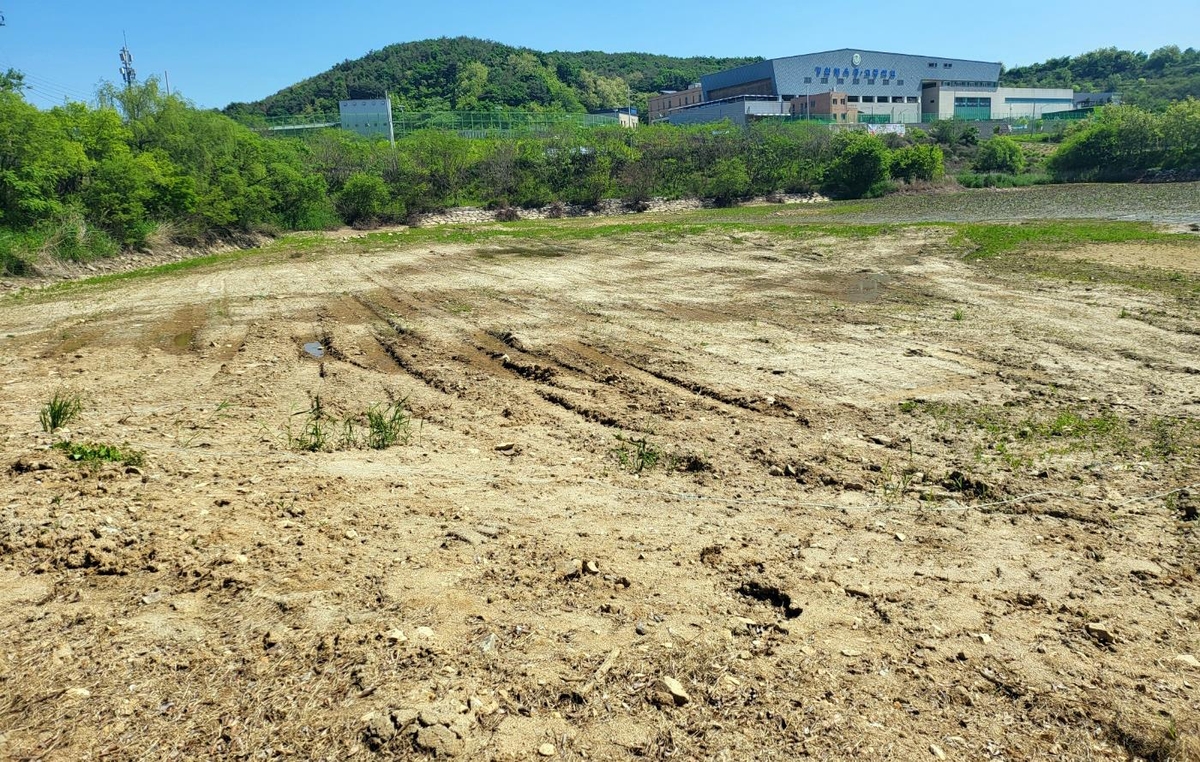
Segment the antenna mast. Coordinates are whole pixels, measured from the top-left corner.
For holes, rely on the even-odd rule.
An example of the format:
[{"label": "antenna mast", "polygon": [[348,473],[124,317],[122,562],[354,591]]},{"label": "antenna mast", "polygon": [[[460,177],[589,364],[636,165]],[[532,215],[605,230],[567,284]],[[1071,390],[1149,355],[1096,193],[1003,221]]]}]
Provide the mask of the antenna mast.
[{"label": "antenna mast", "polygon": [[137,75],[132,65],[133,61],[133,56],[128,48],[127,39],[123,32],[124,46],[120,51],[120,58],[122,65],[120,73],[127,88],[133,87],[136,83]]}]

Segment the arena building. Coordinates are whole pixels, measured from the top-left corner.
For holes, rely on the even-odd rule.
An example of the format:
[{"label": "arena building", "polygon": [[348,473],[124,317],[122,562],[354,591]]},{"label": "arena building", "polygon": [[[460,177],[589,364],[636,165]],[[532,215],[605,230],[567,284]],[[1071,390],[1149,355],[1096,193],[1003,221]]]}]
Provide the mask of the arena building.
[{"label": "arena building", "polygon": [[1071,89],[1008,88],[999,86],[1001,63],[846,49],[768,60],[702,77],[700,103],[671,109],[662,116],[673,123],[696,123],[729,118],[740,124],[769,115],[818,115],[815,98],[829,104],[828,93],[845,94],[845,106],[858,113],[860,122],[918,123],[947,119],[992,120],[1040,117],[1044,114],[1074,109],[1075,95]]}]

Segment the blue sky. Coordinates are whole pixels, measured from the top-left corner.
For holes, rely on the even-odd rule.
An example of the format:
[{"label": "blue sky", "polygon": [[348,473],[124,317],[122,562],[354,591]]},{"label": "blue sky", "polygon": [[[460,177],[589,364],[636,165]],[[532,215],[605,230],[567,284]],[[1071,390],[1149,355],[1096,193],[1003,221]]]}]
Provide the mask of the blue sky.
[{"label": "blue sky", "polygon": [[1167,44],[1198,45],[1200,8],[1198,0],[1150,0],[1141,3],[1068,0],[1011,5],[1001,3],[821,2],[715,2],[711,0],[584,3],[542,0],[422,2],[346,0],[330,3],[265,0],[186,2],[131,0],[103,4],[96,0],[0,0],[8,24],[0,29],[0,68],[14,67],[27,73],[32,89],[27,96],[40,106],[52,105],[67,97],[87,100],[101,80],[117,81],[122,32],[126,32],[140,78],[168,71],[172,87],[201,106],[221,107],[232,101],[253,101],[341,62],[394,43],[444,36],[470,35],[541,50],[637,51],[678,55],[758,55],[773,57],[847,47],[1001,61],[1010,67],[1110,46],[1147,52]]}]

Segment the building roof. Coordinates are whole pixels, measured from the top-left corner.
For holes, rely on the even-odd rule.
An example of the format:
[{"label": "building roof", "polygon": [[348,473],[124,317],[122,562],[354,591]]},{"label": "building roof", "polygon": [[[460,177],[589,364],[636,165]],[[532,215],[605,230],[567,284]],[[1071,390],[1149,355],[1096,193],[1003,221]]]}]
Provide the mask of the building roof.
[{"label": "building roof", "polygon": [[[896,72],[894,77],[886,76],[897,95],[919,94],[921,82],[926,80],[943,81],[998,82],[1002,68],[1001,63],[846,48],[772,59],[705,76],[702,81],[706,94],[712,91],[769,79],[773,94],[789,96],[832,87],[855,94],[854,78],[859,80],[859,88],[866,90],[866,79],[882,80],[886,77],[854,76],[855,69],[862,75],[869,71]],[[828,81],[822,82],[826,68],[830,70]]]}]

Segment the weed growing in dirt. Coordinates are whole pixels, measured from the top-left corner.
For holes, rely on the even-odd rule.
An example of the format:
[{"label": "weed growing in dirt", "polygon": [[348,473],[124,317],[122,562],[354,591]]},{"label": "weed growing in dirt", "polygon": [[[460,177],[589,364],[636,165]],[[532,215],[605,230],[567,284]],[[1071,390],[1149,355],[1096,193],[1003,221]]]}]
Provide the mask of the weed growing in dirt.
[{"label": "weed growing in dirt", "polygon": [[319,452],[331,449],[334,442],[332,435],[339,427],[342,435],[336,440],[336,449],[356,449],[363,448],[381,450],[400,444],[406,444],[410,441],[412,419],[403,399],[386,404],[380,403],[371,404],[365,412],[338,417],[330,413],[322,402],[319,395],[314,395],[308,410],[295,413],[292,417],[305,416],[298,432],[294,432],[290,426],[287,431],[288,446],[292,449],[308,452]]},{"label": "weed growing in dirt", "polygon": [[190,433],[185,437],[181,429],[181,424],[177,422],[176,442],[182,447],[190,447],[203,432],[209,429],[216,420],[226,417],[225,413],[230,407],[229,401],[222,401],[216,407],[213,412],[199,422],[194,422],[189,425]]},{"label": "weed growing in dirt", "polygon": [[74,420],[82,413],[83,403],[81,396],[77,393],[61,390],[56,390],[50,400],[43,405],[39,414],[39,418],[43,431],[51,433],[66,426]]},{"label": "weed growing in dirt", "polygon": [[365,443],[368,448],[378,450],[386,449],[397,443],[404,444],[408,442],[411,431],[411,419],[402,400],[386,406],[379,404],[372,405],[366,412],[367,428]]},{"label": "weed growing in dirt", "polygon": [[1183,456],[1200,453],[1200,422],[1194,419],[1157,417],[1150,420],[1147,427],[1149,441],[1143,451],[1149,456],[1167,459],[1173,456]]},{"label": "weed growing in dirt", "polygon": [[120,463],[127,466],[144,466],[144,453],[130,449],[126,445],[124,449],[115,445],[100,443],[81,443],[64,441],[54,444],[55,448],[65,452],[72,461],[92,465],[103,463]]},{"label": "weed growing in dirt", "polygon": [[308,410],[293,414],[293,416],[305,416],[299,432],[294,434],[289,424],[287,434],[289,448],[307,452],[317,452],[325,450],[329,440],[328,429],[330,422],[329,418],[323,406],[319,395],[314,395]]},{"label": "weed growing in dirt", "polygon": [[965,318],[965,312],[961,309],[956,309],[952,315],[952,319],[957,322],[962,322]]},{"label": "weed growing in dirt", "polygon": [[659,465],[663,465],[669,470],[674,470],[677,464],[677,459],[658,446],[652,443],[644,435],[640,438],[628,437],[622,434],[616,434],[619,445],[611,450],[621,467],[636,474],[653,469]]}]

